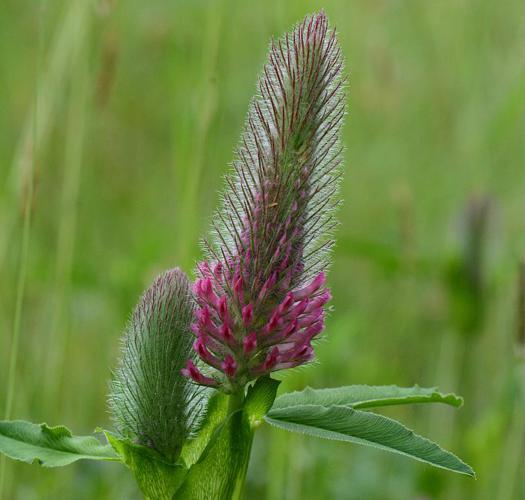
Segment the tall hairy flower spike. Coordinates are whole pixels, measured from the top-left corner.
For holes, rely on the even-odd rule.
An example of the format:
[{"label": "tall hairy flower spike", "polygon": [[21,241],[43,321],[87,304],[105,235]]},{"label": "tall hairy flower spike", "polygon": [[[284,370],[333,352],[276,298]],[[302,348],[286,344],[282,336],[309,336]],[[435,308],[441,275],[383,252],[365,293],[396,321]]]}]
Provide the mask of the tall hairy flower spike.
[{"label": "tall hairy flower spike", "polygon": [[312,360],[314,355],[311,342],[324,329],[324,306],[331,296],[324,282],[329,250],[333,243],[329,235],[336,224],[333,213],[338,201],[336,196],[341,170],[340,132],[345,110],[343,63],[335,32],[329,29],[326,16],[322,12],[307,18],[279,41],[271,43],[268,59],[258,83],[258,94],[252,101],[232,172],[226,179],[227,187],[223,197],[223,207],[214,218],[211,241],[204,241],[207,260],[198,265],[194,292],[198,305],[192,329],[196,337],[194,349],[202,362],[213,369],[206,375],[190,361],[183,374],[200,384],[218,386],[227,392],[237,390],[250,380],[273,371],[297,366]]},{"label": "tall hairy flower spike", "polygon": [[174,269],[161,274],[143,295],[136,308],[123,337],[121,359],[112,382],[109,403],[118,431],[125,437],[129,437],[137,443],[154,449],[170,460],[175,461],[186,438],[190,435],[200,416],[201,406],[206,395],[203,388],[189,382],[180,372],[188,358],[192,356],[192,337],[190,329],[194,313],[194,303],[191,293],[191,285],[185,274],[179,269]]}]

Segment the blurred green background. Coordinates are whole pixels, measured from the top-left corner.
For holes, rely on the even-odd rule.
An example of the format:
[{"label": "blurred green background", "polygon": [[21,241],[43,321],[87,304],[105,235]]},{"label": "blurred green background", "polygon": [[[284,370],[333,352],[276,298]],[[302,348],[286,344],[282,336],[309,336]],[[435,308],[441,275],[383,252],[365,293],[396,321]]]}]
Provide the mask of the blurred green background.
[{"label": "blurred green background", "polygon": [[[120,333],[140,293],[160,270],[179,265],[189,272],[199,255],[198,237],[207,227],[242,128],[245,115],[271,36],[279,36],[308,13],[323,7],[337,28],[350,75],[349,111],[345,128],[346,176],[341,190],[345,201],[330,280],[335,304],[315,365],[286,375],[282,390],[356,383],[438,386],[464,395],[467,404],[458,412],[448,408],[412,407],[387,411],[462,456],[479,472],[477,482],[397,456],[340,443],[325,442],[265,428],[257,435],[245,498],[276,500],[351,499],[525,499],[525,370],[517,349],[517,289],[519,260],[525,255],[525,10],[522,0],[418,0],[232,1],[3,0],[0,9],[0,410],[15,418],[69,425],[79,435],[110,424],[105,401],[108,378],[116,360]],[[139,499],[132,477],[119,465],[84,463],[53,471],[8,461],[5,471],[4,499]],[[7,409],[8,387],[12,387],[12,407]]]}]

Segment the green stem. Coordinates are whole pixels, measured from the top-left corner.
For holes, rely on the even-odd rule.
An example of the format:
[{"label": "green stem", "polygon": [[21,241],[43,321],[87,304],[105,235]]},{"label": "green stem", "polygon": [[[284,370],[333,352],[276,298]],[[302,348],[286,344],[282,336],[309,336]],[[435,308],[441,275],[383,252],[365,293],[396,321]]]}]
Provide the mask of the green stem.
[{"label": "green stem", "polygon": [[243,492],[250,460],[252,447],[253,443],[254,431],[252,431],[249,442],[246,447],[246,452],[243,463],[241,471],[238,476],[236,486],[232,496],[232,500],[240,500]]},{"label": "green stem", "polygon": [[[232,500],[238,500],[241,498],[245,482],[250,459],[254,433],[252,429],[248,442],[245,443],[245,449],[243,455],[242,461],[239,468],[239,472],[237,476],[235,488],[232,495]],[[243,408],[245,400],[245,396],[244,389],[230,395],[228,405],[228,416],[230,416],[237,411]],[[243,415],[243,419],[247,419],[248,415]]]},{"label": "green stem", "polygon": [[236,392],[227,397],[219,393],[214,396],[207,419],[210,419],[210,428],[213,432],[206,432],[198,438],[207,443],[203,449],[197,453],[197,459],[191,467],[181,487],[174,498],[184,500],[188,499],[199,500],[239,500],[242,496],[249,463],[255,429],[262,423],[262,419],[274,402],[279,382],[268,377],[262,377],[247,389],[246,397],[244,389]]},{"label": "green stem", "polygon": [[243,389],[231,394],[228,401],[228,408],[227,415],[229,416],[235,412],[243,407],[245,397],[244,393],[244,389]]}]

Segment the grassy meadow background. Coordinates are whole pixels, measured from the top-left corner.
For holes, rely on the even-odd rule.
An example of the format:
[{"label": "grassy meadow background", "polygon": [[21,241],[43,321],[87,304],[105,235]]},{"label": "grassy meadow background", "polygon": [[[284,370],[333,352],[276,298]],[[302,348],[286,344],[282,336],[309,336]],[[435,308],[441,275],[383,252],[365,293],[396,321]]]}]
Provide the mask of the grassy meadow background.
[{"label": "grassy meadow background", "polygon": [[[394,455],[341,443],[326,442],[265,428],[256,437],[245,497],[272,500],[356,499],[487,499],[507,500],[525,498],[525,366],[518,348],[518,263],[525,255],[525,9],[522,0],[419,0],[231,1],[2,0],[0,12],[0,416],[67,425],[79,435],[110,424],[106,406],[107,382],[117,357],[120,334],[140,293],[161,270],[179,265],[189,273],[199,256],[199,236],[207,227],[242,128],[247,107],[271,37],[281,35],[306,14],[323,7],[337,28],[350,75],[349,111],[344,130],[346,162],[338,242],[330,275],[334,306],[315,365],[286,375],[282,390],[361,383],[438,386],[465,396],[465,406],[457,412],[452,408],[409,407],[386,412],[463,456],[478,472],[477,482]],[[57,471],[7,461],[4,471],[3,499],[139,499],[130,475],[119,465],[84,462]]]}]

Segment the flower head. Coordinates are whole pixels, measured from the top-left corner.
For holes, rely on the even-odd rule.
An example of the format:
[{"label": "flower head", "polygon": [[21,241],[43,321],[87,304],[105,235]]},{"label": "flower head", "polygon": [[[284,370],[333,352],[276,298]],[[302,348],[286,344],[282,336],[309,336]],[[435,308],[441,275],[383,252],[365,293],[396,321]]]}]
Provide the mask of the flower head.
[{"label": "flower head", "polygon": [[192,329],[196,337],[194,349],[202,362],[214,369],[206,376],[191,361],[182,373],[200,384],[234,390],[250,380],[273,371],[301,365],[314,359],[312,342],[324,329],[324,307],[331,296],[326,286],[327,255],[332,245],[330,235],[335,223],[333,212],[338,202],[336,195],[340,175],[341,151],[339,139],[342,120],[345,113],[341,55],[334,31],[329,30],[325,14],[321,13],[307,18],[285,37],[271,44],[268,60],[258,84],[258,96],[252,102],[232,174],[226,178],[227,188],[223,196],[223,208],[214,217],[212,241],[205,241],[207,260],[199,264],[193,290],[198,305]]},{"label": "flower head", "polygon": [[[189,332],[194,312],[194,308],[189,279],[177,268],[161,274],[143,295],[132,316],[123,338],[121,359],[112,382],[109,404],[117,429],[122,436],[130,438],[139,444],[153,448],[172,462],[177,458],[184,442],[200,421],[202,407],[206,400],[206,391],[190,383],[187,378],[181,376],[180,371],[190,356],[193,360],[192,347],[192,338]],[[206,379],[202,379],[202,385],[206,385]]]}]

